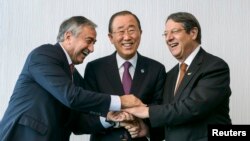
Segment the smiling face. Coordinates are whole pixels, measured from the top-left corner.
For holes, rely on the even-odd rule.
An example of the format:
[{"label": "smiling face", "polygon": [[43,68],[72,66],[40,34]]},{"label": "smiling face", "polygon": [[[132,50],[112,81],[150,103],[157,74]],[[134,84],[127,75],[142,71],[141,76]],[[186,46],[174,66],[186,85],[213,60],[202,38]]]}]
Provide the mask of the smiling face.
[{"label": "smiling face", "polygon": [[171,53],[175,58],[181,62],[184,62],[185,60],[192,52],[198,45],[199,44],[195,41],[197,37],[198,32],[197,28],[194,27],[193,30],[192,28],[188,34],[182,23],[178,23],[170,19],[166,22],[165,27],[165,39],[169,49]]},{"label": "smiling face", "polygon": [[136,53],[140,43],[141,37],[141,32],[138,26],[138,24],[136,20],[132,15],[127,14],[125,15],[120,15],[114,18],[113,22],[112,23],[112,33],[109,33],[109,38],[112,44],[114,44],[115,48],[116,48],[117,52],[120,56],[126,60],[127,60],[133,57]]},{"label": "smiling face", "polygon": [[74,65],[75,64],[79,64],[83,63],[83,61],[88,54],[93,52],[94,50],[94,44],[96,40],[96,33],[95,28],[94,28],[90,26],[82,26],[84,27],[79,27],[82,29],[80,33],[76,36],[73,35],[72,32],[66,32],[64,36],[64,41],[62,42],[63,46],[68,53]]}]

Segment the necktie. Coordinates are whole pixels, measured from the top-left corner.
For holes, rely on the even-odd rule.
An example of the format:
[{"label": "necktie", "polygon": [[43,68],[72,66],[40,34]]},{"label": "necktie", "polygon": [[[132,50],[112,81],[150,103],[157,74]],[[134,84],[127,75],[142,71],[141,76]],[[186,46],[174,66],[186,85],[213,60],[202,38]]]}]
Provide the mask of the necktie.
[{"label": "necktie", "polygon": [[131,63],[127,61],[123,64],[124,68],[124,71],[122,79],[122,81],[124,92],[125,94],[129,94],[130,93],[131,83],[132,85],[132,80],[131,76],[129,72],[129,68],[131,65]]},{"label": "necktie", "polygon": [[[128,61],[127,61],[123,64],[124,70],[122,78],[122,82],[124,91],[125,94],[129,94],[130,92],[132,81],[131,74],[130,76],[129,69],[132,64]],[[126,130],[123,135],[120,136],[121,140],[122,141],[130,141],[129,132],[128,134]]]},{"label": "necktie", "polygon": [[176,92],[184,76],[186,72],[186,70],[188,65],[184,63],[183,62],[180,66],[180,73],[178,81],[176,87],[175,92]]},{"label": "necktie", "polygon": [[74,69],[74,64],[73,63],[69,65],[70,67],[71,75],[73,75]]}]

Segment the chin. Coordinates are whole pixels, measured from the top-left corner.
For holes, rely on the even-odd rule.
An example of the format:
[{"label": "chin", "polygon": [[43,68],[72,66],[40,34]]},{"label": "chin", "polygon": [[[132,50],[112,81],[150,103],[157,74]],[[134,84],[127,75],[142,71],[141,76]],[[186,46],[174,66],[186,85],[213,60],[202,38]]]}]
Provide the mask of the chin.
[{"label": "chin", "polygon": [[177,59],[181,58],[180,57],[180,54],[176,54],[172,53],[173,56]]},{"label": "chin", "polygon": [[81,60],[76,60],[78,61],[74,64],[82,64],[84,60],[85,59]]}]

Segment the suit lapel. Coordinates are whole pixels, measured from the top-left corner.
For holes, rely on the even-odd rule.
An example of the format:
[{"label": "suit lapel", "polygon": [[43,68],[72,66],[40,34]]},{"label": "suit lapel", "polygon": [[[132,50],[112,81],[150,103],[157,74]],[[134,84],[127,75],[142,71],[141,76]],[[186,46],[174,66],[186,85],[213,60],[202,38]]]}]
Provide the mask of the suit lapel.
[{"label": "suit lapel", "polygon": [[142,85],[143,81],[144,83],[145,75],[148,75],[148,71],[147,62],[143,61],[143,57],[138,53],[138,58],[135,71],[134,77],[132,81],[132,84],[130,92],[136,95],[140,94],[140,89],[143,88]]},{"label": "suit lapel", "polygon": [[71,76],[72,78],[71,73],[71,72],[68,62],[66,55],[59,43],[57,43],[54,45],[57,49],[59,54],[60,54],[60,58],[63,58],[63,62],[64,62],[63,66],[66,70],[67,68],[67,73],[70,78],[72,79]]},{"label": "suit lapel", "polygon": [[110,83],[111,87],[112,88],[114,93],[116,93],[120,95],[123,95],[124,93],[123,88],[120,77],[118,68],[117,64],[116,55],[115,57],[116,52],[109,56],[107,60],[107,65],[104,66],[107,68],[104,68],[105,74],[107,78]]},{"label": "suit lapel", "polygon": [[178,73],[179,65],[177,64],[174,68],[167,73],[167,77],[164,87],[163,97],[164,103],[171,103],[173,101],[174,97],[175,84],[176,84]]},{"label": "suit lapel", "polygon": [[175,99],[179,99],[179,98],[182,94],[183,91],[195,75],[196,73],[200,68],[203,58],[204,50],[203,51],[202,47],[192,62],[189,68],[184,76],[184,77],[181,84],[180,84],[179,88],[176,92]]}]

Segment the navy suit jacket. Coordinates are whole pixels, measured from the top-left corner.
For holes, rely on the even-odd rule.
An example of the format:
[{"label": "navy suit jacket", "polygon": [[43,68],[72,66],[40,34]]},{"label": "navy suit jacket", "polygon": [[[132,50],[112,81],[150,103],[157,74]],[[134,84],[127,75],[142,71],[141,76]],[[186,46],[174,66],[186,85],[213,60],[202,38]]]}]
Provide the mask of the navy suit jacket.
[{"label": "navy suit jacket", "polygon": [[[94,113],[98,115],[106,115],[109,109],[111,99],[109,95],[105,94],[98,94],[94,92],[88,91],[79,86],[83,83],[80,75],[75,68],[74,76],[76,76],[75,83],[73,83],[68,62],[65,54],[58,43],[54,46],[49,44],[43,45],[33,50],[29,55],[25,63],[21,73],[17,81],[6,111],[0,123],[0,140],[5,141],[68,141],[71,132],[75,130],[71,121],[72,113],[72,109],[83,112],[90,113]],[[83,126],[82,129],[86,129]]]},{"label": "navy suit jacket", "polygon": [[210,124],[231,124],[231,120],[229,116],[229,98],[231,94],[230,86],[230,77],[229,68],[226,62],[221,59],[206,52],[201,48],[188,69],[174,97],[175,86],[177,79],[179,68],[178,64],[172,69],[167,73],[166,84],[165,82],[163,98],[164,96],[164,105],[153,106],[149,108],[150,122],[155,127],[165,125],[165,141],[207,141],[207,134],[208,136],[207,127]]},{"label": "navy suit jacket", "polygon": [[[162,102],[162,92],[165,79],[166,75],[165,68],[162,64],[146,57],[142,56],[138,52],[138,58],[134,76],[132,81],[132,85],[130,93],[141,99],[143,103],[150,105],[151,104],[158,104]],[[116,57],[116,52],[111,55],[101,58],[88,63],[86,67],[84,76],[85,84],[86,89],[97,91],[97,92],[114,93],[118,95],[124,95],[123,87],[121,81],[117,64]],[[91,141],[109,141],[120,140],[120,136],[125,132],[125,128],[113,129],[115,128],[110,128],[97,134],[91,134]],[[144,141],[148,139],[144,138],[139,138],[133,140],[136,140]],[[152,137],[152,141],[157,140]]]}]

